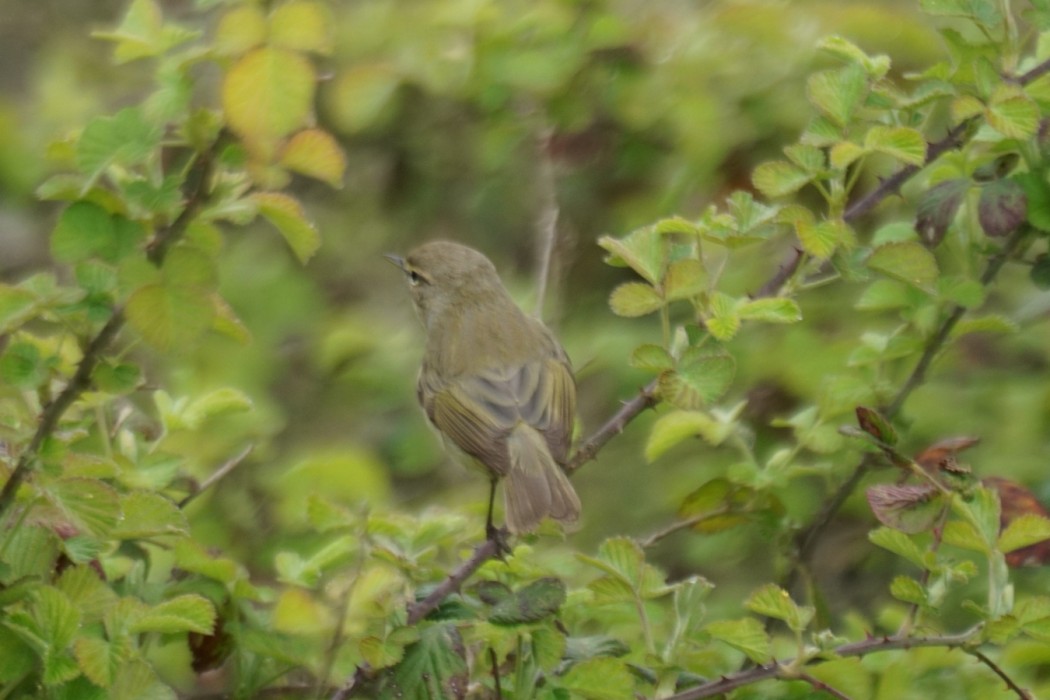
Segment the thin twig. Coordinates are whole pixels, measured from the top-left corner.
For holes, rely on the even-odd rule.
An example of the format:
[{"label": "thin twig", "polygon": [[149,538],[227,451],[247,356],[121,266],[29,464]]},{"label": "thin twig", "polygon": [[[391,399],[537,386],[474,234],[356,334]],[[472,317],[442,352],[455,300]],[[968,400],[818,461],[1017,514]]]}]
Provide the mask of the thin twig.
[{"label": "thin twig", "polygon": [[808,683],[815,689],[830,695],[841,700],[852,700],[849,696],[826,683],[816,678],[809,674],[802,672],[798,672],[793,678],[804,681]]},{"label": "thin twig", "polygon": [[498,555],[501,544],[495,539],[488,539],[476,548],[472,556],[450,575],[424,599],[411,605],[408,610],[407,625],[412,625],[420,621],[436,608],[449,595],[457,591],[464,582],[479,568],[487,561]]},{"label": "thin twig", "polygon": [[682,530],[687,529],[709,518],[724,514],[729,512],[729,508],[722,508],[711,512],[707,512],[674,522],[642,539],[638,540],[638,544],[643,548],[649,548],[663,539],[673,534]]},{"label": "thin twig", "polygon": [[[73,376],[63,389],[42,411],[37,429],[26,448],[21,453],[15,468],[0,492],[0,517],[12,505],[18,489],[33,469],[42,443],[55,431],[61,417],[90,385],[92,373],[106,350],[124,324],[125,319],[122,306],[117,306],[99,332],[88,344]],[[208,182],[211,170],[211,155],[201,155],[197,165],[200,170],[196,174],[198,178],[183,210],[170,226],[158,232],[147,248],[147,257],[156,265],[160,265],[167,250],[174,241],[181,237],[208,197]]]},{"label": "thin twig", "polygon": [[536,222],[537,235],[541,244],[539,252],[539,271],[537,283],[536,316],[542,318],[545,300],[557,237],[557,228],[560,211],[557,197],[554,166],[550,153],[549,143],[553,130],[545,126],[539,132],[536,138],[536,147],[538,163],[537,184],[539,191],[539,211]]},{"label": "thin twig", "polygon": [[250,444],[239,453],[225,462],[222,466],[203,481],[196,490],[185,497],[178,504],[180,508],[184,508],[191,502],[230,473],[244,461],[254,449],[254,445]]},{"label": "thin twig", "polygon": [[802,250],[793,246],[790,258],[779,266],[778,271],[754,294],[755,298],[763,298],[776,296],[784,285],[796,272],[804,256]]},{"label": "thin twig", "polygon": [[91,375],[105,350],[123,325],[124,321],[123,308],[117,307],[107,322],[87,346],[73,376],[61,392],[49,403],[43,409],[37,429],[26,448],[22,452],[14,469],[0,492],[0,516],[4,513],[11,505],[19,488],[33,469],[39,450],[45,439],[53,433],[61,417],[83,391],[89,387]]},{"label": "thin twig", "polygon": [[570,458],[564,469],[570,474],[595,457],[605,444],[615,436],[623,432],[627,424],[644,411],[657,403],[657,380],[653,380],[643,388],[639,392],[634,398],[627,402],[604,424],[583,443]]},{"label": "thin twig", "polygon": [[[877,462],[870,452],[862,458],[848,478],[840,485],[808,527],[800,532],[796,538],[797,547],[795,563],[807,561],[822,533],[871,467]],[[925,380],[926,372],[947,341],[952,331],[965,312],[964,307],[956,306],[928,342],[915,368],[890,402],[882,411],[887,419],[892,419],[899,411],[908,397]],[[990,260],[980,280],[983,286],[989,285],[1030,230],[1021,226],[1005,243],[999,253]],[[789,588],[797,575],[797,566],[790,566],[786,581]]]},{"label": "thin twig", "polygon": [[494,684],[494,693],[496,700],[503,700],[500,675],[497,655],[495,649],[490,646],[488,652]]},{"label": "thin twig", "polygon": [[[976,634],[976,629],[961,634],[925,637],[885,637],[871,638],[843,645],[833,650],[833,654],[838,657],[861,657],[874,653],[925,647],[966,648]],[[725,694],[737,689],[763,681],[780,677],[784,668],[796,665],[796,661],[787,661],[782,663],[773,662],[752,667],[688,689],[680,693],[670,696],[665,700],[698,700]],[[805,660],[805,665],[822,662],[823,656]]]},{"label": "thin twig", "polygon": [[1022,700],[1034,700],[1034,696],[1028,691],[1022,688],[992,660],[982,652],[976,649],[963,649],[968,653],[975,657],[999,676],[1009,688]]}]

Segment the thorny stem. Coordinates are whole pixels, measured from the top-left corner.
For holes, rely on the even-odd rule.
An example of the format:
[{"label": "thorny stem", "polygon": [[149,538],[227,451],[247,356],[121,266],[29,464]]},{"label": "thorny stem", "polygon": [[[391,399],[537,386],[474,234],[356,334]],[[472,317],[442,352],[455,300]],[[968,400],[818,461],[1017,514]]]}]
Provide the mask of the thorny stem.
[{"label": "thorny stem", "polygon": [[[796,537],[797,550],[794,559],[796,566],[790,566],[786,581],[789,588],[797,574],[797,564],[808,560],[816,543],[825,529],[868,471],[877,462],[872,454],[866,454],[847,478],[827,501],[812,523]],[[912,392],[923,383],[928,369],[947,341],[952,331],[965,312],[964,307],[956,306],[928,342],[916,366],[894,398],[881,412],[890,420],[896,415]],[[1026,227],[1020,227],[1005,243],[999,253],[990,260],[980,280],[985,287],[990,284],[1030,230]]]},{"label": "thorny stem", "polygon": [[418,622],[431,612],[449,595],[457,591],[462,584],[479,568],[487,561],[495,557],[499,553],[500,545],[498,539],[488,539],[476,548],[472,556],[450,575],[424,599],[411,605],[408,610],[407,625],[412,625]]},{"label": "thorny stem", "polygon": [[816,690],[823,692],[841,700],[852,700],[849,696],[826,683],[804,672],[800,672],[795,675],[793,679],[805,681]]},{"label": "thorny stem", "polygon": [[609,442],[613,437],[623,432],[627,424],[645,410],[657,404],[657,381],[653,380],[643,388],[639,392],[634,398],[627,402],[604,424],[583,443],[570,458],[564,469],[570,474],[595,457],[605,444]]},{"label": "thorny stem", "polygon": [[224,478],[240,465],[250,454],[255,446],[249,443],[244,449],[221,466],[221,467],[208,477],[191,493],[182,499],[178,504],[179,508],[184,508],[190,503],[217,483]]},{"label": "thorny stem", "polygon": [[[0,516],[10,507],[19,488],[33,469],[40,449],[46,439],[52,435],[62,417],[69,408],[91,384],[91,375],[105,352],[125,323],[123,306],[117,306],[107,321],[86,347],[74,375],[59,394],[42,411],[37,429],[29,443],[20,455],[16,466],[0,491]],[[207,199],[211,168],[211,154],[202,154],[194,168],[198,178],[183,210],[171,225],[158,232],[147,248],[147,258],[156,265],[160,265],[170,245],[184,234],[187,227],[200,210]]]},{"label": "thorny stem", "polygon": [[[1002,678],[1021,700],[1031,700],[1031,695],[1011,680],[992,661],[975,649],[969,648],[977,636],[979,627],[960,634],[924,637],[904,637],[900,636],[871,638],[842,645],[833,650],[834,657],[863,657],[873,653],[927,647],[942,647],[950,649],[960,649],[974,655]],[[810,659],[768,663],[746,669],[694,687],[669,697],[665,700],[695,700],[722,695],[745,686],[780,677],[785,668],[808,665],[822,661],[824,657],[815,657]],[[797,671],[784,677],[791,678],[799,676]]]}]

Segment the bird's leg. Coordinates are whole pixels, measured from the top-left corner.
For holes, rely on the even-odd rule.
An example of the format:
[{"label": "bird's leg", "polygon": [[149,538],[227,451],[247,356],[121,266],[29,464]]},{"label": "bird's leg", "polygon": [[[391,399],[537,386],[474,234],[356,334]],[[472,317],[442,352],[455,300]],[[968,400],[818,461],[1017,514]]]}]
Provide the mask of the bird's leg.
[{"label": "bird's leg", "polygon": [[485,530],[487,539],[496,543],[497,549],[497,554],[501,557],[505,554],[509,554],[511,550],[506,541],[508,533],[507,528],[496,528],[493,521],[494,504],[498,478],[494,477],[490,481],[490,494],[487,513]]}]

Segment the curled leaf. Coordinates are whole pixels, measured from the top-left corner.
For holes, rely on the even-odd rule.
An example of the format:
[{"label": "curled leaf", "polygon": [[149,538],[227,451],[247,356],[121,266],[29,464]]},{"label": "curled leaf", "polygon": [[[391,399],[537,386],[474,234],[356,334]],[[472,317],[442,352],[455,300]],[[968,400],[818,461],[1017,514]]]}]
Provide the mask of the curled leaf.
[{"label": "curled leaf", "polygon": [[943,498],[936,488],[929,484],[909,485],[895,485],[881,484],[869,487],[866,492],[868,502],[878,520],[888,527],[907,533],[912,534],[929,530],[938,518],[943,507]]}]

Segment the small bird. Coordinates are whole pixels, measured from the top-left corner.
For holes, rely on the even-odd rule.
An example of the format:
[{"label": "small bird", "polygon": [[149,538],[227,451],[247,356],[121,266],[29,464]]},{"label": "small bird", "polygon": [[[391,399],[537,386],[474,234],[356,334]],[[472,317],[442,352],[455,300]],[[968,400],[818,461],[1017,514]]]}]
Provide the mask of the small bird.
[{"label": "small bird", "polygon": [[579,499],[561,466],[567,461],[575,413],[575,382],[568,356],[548,328],[518,308],[501,282],[492,261],[474,249],[446,240],[422,244],[404,257],[385,256],[405,273],[417,314],[425,330],[426,341],[416,394],[431,424],[437,428],[450,451],[464,455],[466,464],[485,470],[491,482],[485,532],[491,540],[499,535],[493,524],[493,507],[497,482],[503,478],[506,527],[512,534],[532,532],[546,516],[565,524],[577,521],[581,508]]}]

